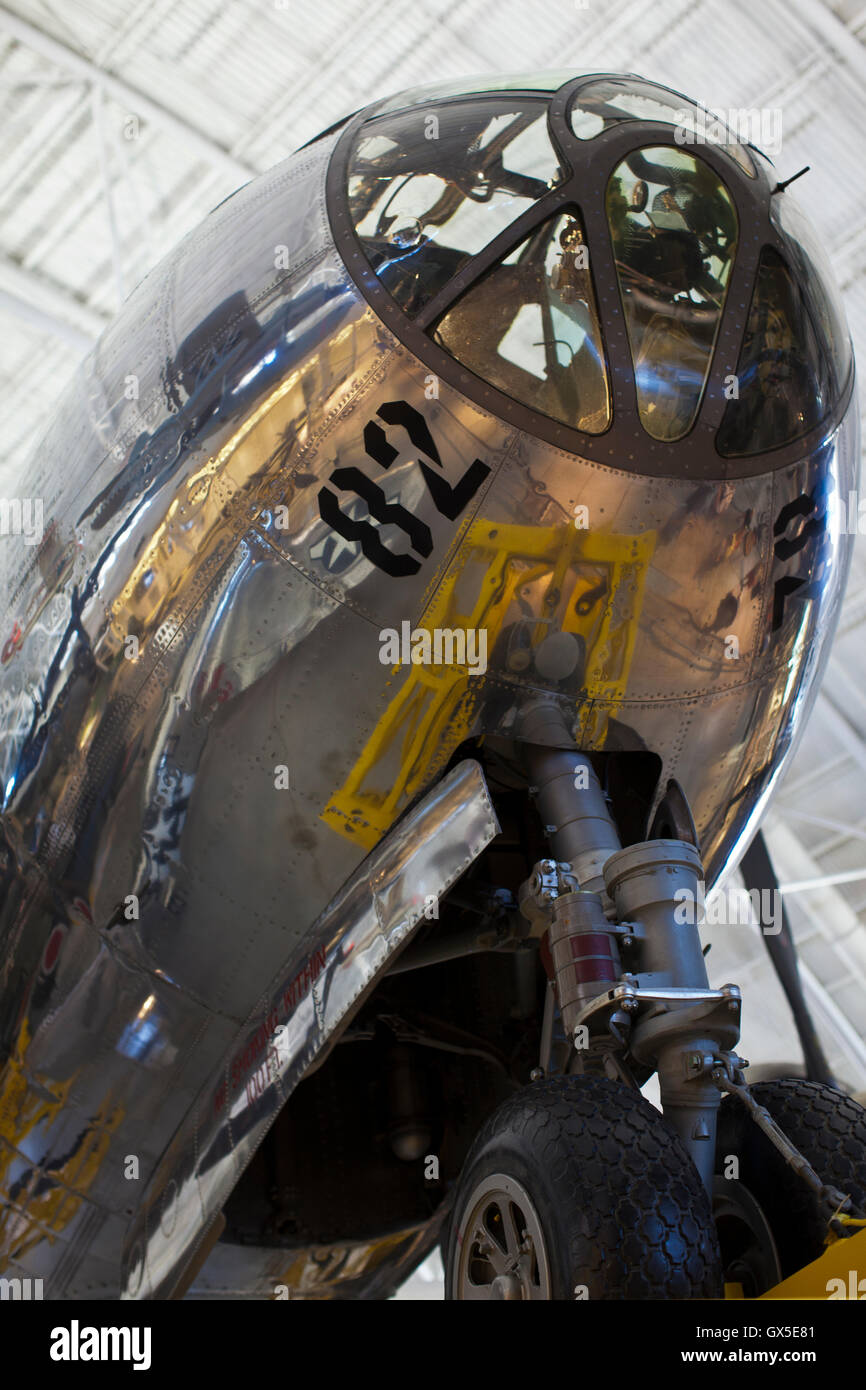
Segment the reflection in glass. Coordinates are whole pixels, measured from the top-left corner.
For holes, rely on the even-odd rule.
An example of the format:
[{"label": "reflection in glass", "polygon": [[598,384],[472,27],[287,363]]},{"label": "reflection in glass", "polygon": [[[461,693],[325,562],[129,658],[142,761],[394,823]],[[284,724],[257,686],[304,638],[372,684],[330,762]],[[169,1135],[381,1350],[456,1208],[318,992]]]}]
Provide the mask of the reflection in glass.
[{"label": "reflection in glass", "polygon": [[724,457],[748,456],[786,444],[807,434],[825,418],[845,383],[851,352],[833,350],[839,342],[847,350],[847,337],[833,339],[828,334],[832,315],[814,272],[811,279],[795,278],[775,248],[765,247],[760,261],[746,331],[737,367],[738,398],[729,400],[717,438],[717,448]]},{"label": "reflection in glass", "polygon": [[569,115],[572,131],[580,139],[592,139],[613,125],[626,121],[641,120],[669,124],[683,131],[681,139],[687,145],[709,141],[717,145],[735,160],[749,177],[755,177],[754,165],[750,155],[735,133],[729,130],[714,113],[671,90],[639,79],[624,77],[599,79],[582,87],[572,105]]},{"label": "reflection in glass", "polygon": [[669,441],[683,437],[695,420],[708,373],[736,248],[737,219],[733,201],[716,173],[706,164],[677,148],[661,147],[631,152],[615,169],[607,189],[607,211],[634,368],[639,413],[643,426],[653,438]]},{"label": "reflection in glass", "polygon": [[831,358],[831,369],[834,374],[836,392],[842,392],[852,365],[852,352],[845,313],[830,263],[813,227],[804,214],[798,202],[788,191],[771,198],[770,210],[771,220],[783,236],[787,249],[787,258],[796,279],[801,286],[825,347]]},{"label": "reflection in glass", "polygon": [[459,299],[438,324],[434,339],[479,377],[521,402],[569,426],[593,434],[602,432],[610,422],[610,395],[601,334],[583,227],[578,212],[571,209],[544,222]]},{"label": "reflection in glass", "polygon": [[574,79],[576,74],[570,70],[551,70],[539,73],[523,74],[510,74],[495,76],[488,73],[474,76],[465,76],[447,81],[423,86],[398,93],[377,109],[377,116],[382,116],[411,107],[468,94],[528,90],[552,94],[557,88]]},{"label": "reflection in glass", "polygon": [[350,160],[348,190],[350,211],[355,229],[374,270],[401,306],[414,314],[474,255],[560,179],[558,163],[547,133],[545,101],[475,98],[373,119],[362,127]]}]

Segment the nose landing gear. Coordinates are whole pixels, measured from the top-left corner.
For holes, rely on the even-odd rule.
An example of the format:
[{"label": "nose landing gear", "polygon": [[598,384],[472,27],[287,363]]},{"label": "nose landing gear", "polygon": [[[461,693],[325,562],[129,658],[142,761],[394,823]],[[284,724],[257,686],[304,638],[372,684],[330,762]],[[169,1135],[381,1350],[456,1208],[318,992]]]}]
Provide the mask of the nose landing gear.
[{"label": "nose landing gear", "polygon": [[[733,1052],[739,1036],[741,994],[734,984],[710,989],[698,932],[703,872],[687,809],[675,819],[689,839],[658,838],[623,848],[590,759],[570,745],[559,708],[541,701],[524,722],[528,774],[553,856],[537,865],[518,897],[533,934],[549,942],[555,995],[565,1033],[575,1047],[565,1075],[548,1076],[554,995],[548,989],[540,1062],[532,1082],[496,1110],[470,1150],[458,1185],[446,1251],[446,1298],[459,1300],[692,1299],[755,1297],[820,1253],[826,1236],[844,1239],[866,1207],[866,1111],[830,1087],[792,1080],[747,1087],[744,1061]],[[655,1071],[659,1075],[662,1115],[637,1089]]]}]

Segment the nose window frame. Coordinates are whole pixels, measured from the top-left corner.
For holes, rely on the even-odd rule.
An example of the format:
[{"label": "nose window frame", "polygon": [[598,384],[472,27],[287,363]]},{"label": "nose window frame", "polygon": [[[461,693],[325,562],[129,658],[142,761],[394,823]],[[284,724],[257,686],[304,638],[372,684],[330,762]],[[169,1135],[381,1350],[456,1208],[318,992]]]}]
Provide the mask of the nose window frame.
[{"label": "nose window frame", "polygon": [[684,437],[695,424],[704,396],[737,252],[739,226],[735,204],[724,181],[694,153],[669,146],[640,146],[619,162],[609,177],[605,198],[617,277],[626,322],[641,425],[656,440],[674,442]]},{"label": "nose window frame", "polygon": [[456,299],[432,328],[434,340],[474,373],[547,417],[592,435],[604,434],[612,422],[610,374],[581,212],[571,203],[559,209],[516,244]]},{"label": "nose window frame", "polygon": [[[725,458],[717,450],[716,437],[728,400],[727,389],[739,358],[760,251],[764,243],[781,244],[782,238],[768,216],[776,182],[774,168],[765,158],[756,162],[756,178],[747,178],[722,146],[710,143],[700,148],[700,157],[726,185],[736,209],[741,234],[701,405],[691,429],[677,441],[655,440],[641,426],[627,331],[607,224],[605,193],[610,173],[628,152],[643,147],[678,145],[671,125],[635,121],[619,122],[590,140],[580,140],[570,129],[566,114],[584,84],[607,74],[585,74],[559,88],[549,100],[547,116],[549,135],[563,168],[564,179],[499,233],[411,318],[398,306],[370,268],[356,237],[348,209],[346,174],[352,145],[362,124],[376,116],[378,106],[368,108],[345,129],[335,148],[327,174],[326,201],[334,241],[354,285],[397,339],[430,371],[478,406],[540,441],[617,470],[645,476],[725,479],[755,475],[794,464],[824,443],[842,419],[852,396],[853,368],[845,392],[823,424],[803,439],[758,456]],[[581,208],[589,244],[603,337],[611,378],[612,420],[604,434],[588,434],[557,421],[516,400],[460,364],[433,339],[436,323],[468,288],[536,226],[570,203]],[[496,93],[509,100],[540,98],[537,88]]]},{"label": "nose window frame", "polygon": [[518,216],[561,182],[563,173],[546,124],[547,101],[541,96],[513,99],[507,93],[446,100],[439,109],[416,108],[375,116],[360,129],[349,160],[348,194],[355,232],[376,274],[405,312],[414,318],[466,263],[485,248],[497,231],[509,228]]}]

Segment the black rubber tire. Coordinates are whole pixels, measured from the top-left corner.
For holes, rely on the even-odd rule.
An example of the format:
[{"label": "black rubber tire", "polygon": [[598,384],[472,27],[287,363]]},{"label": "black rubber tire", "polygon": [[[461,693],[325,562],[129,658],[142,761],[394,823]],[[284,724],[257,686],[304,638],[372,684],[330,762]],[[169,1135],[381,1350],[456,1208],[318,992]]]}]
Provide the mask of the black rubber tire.
[{"label": "black rubber tire", "polygon": [[460,1222],[468,1219],[467,1205],[477,1186],[486,1176],[501,1173],[520,1182],[536,1206],[548,1252],[552,1299],[574,1301],[576,1286],[585,1286],[590,1300],[684,1300],[722,1297],[723,1287],[720,1255],[708,1196],[686,1151],[660,1115],[639,1093],[605,1078],[578,1076],[537,1081],[506,1100],[488,1121],[473,1144],[459,1180],[446,1243],[445,1298],[452,1299]]},{"label": "black rubber tire", "polygon": [[[784,1279],[822,1254],[827,1227],[816,1198],[732,1096],[725,1096],[719,1112],[716,1172],[723,1174],[727,1155],[739,1158],[739,1180],[758,1201],[773,1235]],[[820,1083],[793,1078],[759,1083],[749,1088],[754,1098],[763,1106],[822,1179],[847,1195],[861,1208],[866,1207],[866,1110],[843,1093]]]}]

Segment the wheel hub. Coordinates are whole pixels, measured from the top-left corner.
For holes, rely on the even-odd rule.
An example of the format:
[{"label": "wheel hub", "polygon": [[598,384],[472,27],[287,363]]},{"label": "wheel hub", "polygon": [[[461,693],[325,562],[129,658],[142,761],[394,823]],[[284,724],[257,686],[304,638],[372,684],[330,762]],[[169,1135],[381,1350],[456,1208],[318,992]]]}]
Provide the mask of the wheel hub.
[{"label": "wheel hub", "polygon": [[746,1298],[756,1298],[781,1280],[782,1274],[778,1255],[770,1226],[763,1211],[747,1187],[739,1180],[728,1180],[716,1176],[713,1187],[713,1213],[721,1248],[726,1283],[740,1283]]},{"label": "wheel hub", "polygon": [[460,1300],[514,1300],[525,1301],[550,1300],[551,1288],[548,1254],[539,1216],[527,1190],[514,1179],[502,1174],[492,1174],[478,1183],[465,1206],[458,1232],[459,1255],[454,1269],[453,1298]]},{"label": "wheel hub", "polygon": [[507,1300],[522,1300],[522,1287],[520,1279],[515,1274],[499,1275],[492,1281],[490,1298],[494,1299]]}]

